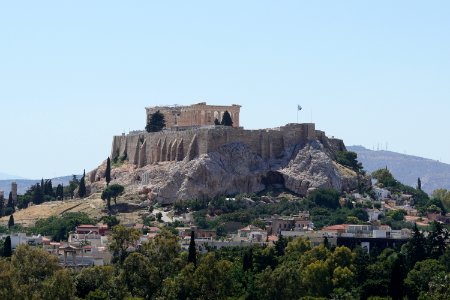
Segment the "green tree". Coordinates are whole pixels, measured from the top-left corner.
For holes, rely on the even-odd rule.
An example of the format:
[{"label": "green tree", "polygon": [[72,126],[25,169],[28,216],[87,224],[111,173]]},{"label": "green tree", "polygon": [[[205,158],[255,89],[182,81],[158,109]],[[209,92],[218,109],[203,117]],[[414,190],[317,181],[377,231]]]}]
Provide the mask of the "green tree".
[{"label": "green tree", "polygon": [[14,225],[14,219],[13,214],[11,214],[8,221],[8,228],[11,229],[11,227],[15,226]]},{"label": "green tree", "polygon": [[233,265],[230,261],[222,259],[220,260],[216,260],[213,253],[208,253],[200,262],[200,263],[193,275],[193,288],[192,290],[193,294],[191,299],[210,299],[212,300],[227,299],[235,295],[237,288],[237,284],[234,276],[230,276],[233,270]]},{"label": "green tree", "polygon": [[158,270],[153,266],[151,261],[146,257],[139,253],[131,253],[125,260],[122,267],[123,271],[123,279],[128,290],[133,297],[141,297],[144,299],[150,299],[155,292],[158,286]]},{"label": "green tree", "polygon": [[123,185],[118,184],[114,184],[108,187],[111,191],[111,196],[114,200],[115,205],[117,205],[117,197],[123,194],[124,190],[125,190]]},{"label": "green tree", "polygon": [[217,125],[221,125],[219,120],[216,118],[215,117],[214,124]]},{"label": "green tree", "polygon": [[69,183],[69,185],[66,190],[65,193],[67,196],[67,197],[72,198],[76,195],[74,195],[75,190],[79,187],[80,181],[78,180],[76,175],[72,175],[72,179]]},{"label": "green tree", "polygon": [[87,297],[89,293],[96,291],[101,291],[108,295],[108,292],[113,289],[113,279],[115,275],[115,270],[113,266],[96,266],[92,267],[83,269],[75,275],[76,290],[76,294],[78,297],[83,299]]},{"label": "green tree", "polygon": [[288,240],[281,234],[279,234],[278,239],[275,243],[275,249],[277,256],[283,256],[285,253],[285,248],[286,248],[288,244]]},{"label": "green tree", "polygon": [[191,237],[189,246],[188,251],[188,262],[194,264],[195,267],[197,264],[197,259],[196,261],[197,254],[195,240],[195,235],[194,231],[191,231]]},{"label": "green tree", "polygon": [[422,185],[420,177],[419,177],[417,181],[417,188],[418,190],[422,190]]},{"label": "green tree", "polygon": [[111,180],[111,164],[110,157],[108,157],[107,160],[106,168],[105,173],[105,178],[107,185],[108,187]]},{"label": "green tree", "polygon": [[102,192],[101,199],[107,201],[107,207],[110,214],[111,212],[111,200],[113,197],[116,206],[117,204],[117,197],[121,195],[124,191],[124,187],[122,185],[116,184],[112,184],[114,185],[109,186]]},{"label": "green tree", "polygon": [[416,223],[413,230],[412,238],[402,247],[402,251],[405,255],[407,264],[410,269],[419,261],[425,259],[426,255],[426,242],[423,234],[419,230]]},{"label": "green tree", "polygon": [[432,279],[428,284],[428,291],[422,291],[419,297],[420,300],[435,300],[450,299],[450,274],[448,273],[441,272],[434,275]]},{"label": "green tree", "polygon": [[96,224],[95,220],[91,219],[86,213],[74,212],[67,212],[60,216],[54,216],[36,221],[35,226],[31,230],[32,232],[41,234],[51,236],[54,241],[67,240],[69,232],[73,231],[78,226],[82,224]]},{"label": "green tree", "polygon": [[405,216],[407,215],[407,212],[404,210],[401,209],[397,210],[392,210],[387,213],[387,216],[391,217],[393,220],[398,221],[403,221]]},{"label": "green tree", "polygon": [[336,162],[344,166],[348,167],[356,172],[360,172],[363,168],[362,164],[357,160],[357,155],[355,152],[347,151],[339,151],[337,152],[336,153]]},{"label": "green tree", "polygon": [[27,245],[18,245],[11,259],[11,265],[15,275],[14,278],[19,290],[18,290],[20,294],[19,299],[33,299],[42,292],[45,280],[51,277],[56,271],[61,269],[58,263],[58,258],[55,256],[42,249],[37,248],[33,248]]},{"label": "green tree", "polygon": [[10,236],[7,236],[5,239],[4,245],[3,248],[3,256],[6,257],[11,257],[12,253],[11,239]]},{"label": "green tree", "polygon": [[332,209],[336,209],[340,207],[339,199],[340,193],[333,189],[321,189],[315,191],[308,196],[309,201],[310,200],[317,205],[320,206]]},{"label": "green tree", "polygon": [[332,290],[332,280],[330,275],[330,271],[327,262],[320,260],[318,260],[313,262],[306,267],[303,272],[303,280],[305,288],[307,288],[311,296],[320,297],[327,297]]},{"label": "green tree", "polygon": [[5,210],[4,212],[5,200],[3,195],[4,194],[0,195],[0,218],[4,216]]},{"label": "green tree", "polygon": [[50,278],[46,279],[43,283],[43,299],[66,300],[75,299],[75,284],[71,276],[70,270],[57,270]]},{"label": "green tree", "polygon": [[233,126],[233,122],[230,114],[228,111],[225,111],[222,118],[221,125],[226,126]]},{"label": "green tree", "polygon": [[84,169],[83,175],[80,180],[79,185],[78,195],[81,199],[82,198],[86,197],[87,193],[86,191],[85,178],[85,171]]},{"label": "green tree", "polygon": [[[248,292],[255,299],[267,300],[278,299],[283,300],[296,299],[305,294],[305,288],[302,281],[302,269],[300,268],[298,260],[288,260],[279,265],[273,270],[268,267],[262,272],[255,274],[255,282]],[[253,288],[256,291],[252,291]]]},{"label": "green tree", "polygon": [[450,211],[450,191],[449,191],[445,189],[437,189],[432,193],[432,197],[441,201],[441,202],[447,211]]},{"label": "green tree", "polygon": [[0,259],[0,299],[5,300],[16,300],[17,298],[16,296],[14,274],[13,275],[14,270],[12,270],[10,260],[8,259]]},{"label": "green tree", "polygon": [[110,215],[111,213],[111,204],[112,192],[110,188],[108,187],[102,192],[101,197],[101,199],[107,202],[107,208]]},{"label": "green tree", "polygon": [[108,225],[108,229],[109,227],[110,229],[115,226],[120,224],[120,220],[116,217],[114,216],[105,216],[101,218],[101,221]]},{"label": "green tree", "polygon": [[111,251],[121,265],[127,256],[127,249],[130,247],[134,247],[139,239],[141,233],[137,229],[131,228],[127,228],[122,225],[118,225],[112,228],[111,241],[109,247]]},{"label": "green tree", "polygon": [[12,192],[10,192],[9,195],[7,204],[7,208],[11,208],[13,213],[15,211],[15,207],[14,202],[12,196]]},{"label": "green tree", "polygon": [[428,291],[428,284],[431,278],[433,278],[435,275],[445,271],[445,267],[438,261],[433,259],[428,259],[423,261],[418,262],[414,267],[408,274],[405,280],[405,285],[407,289],[407,294],[409,297],[409,299],[417,299],[421,291]]},{"label": "green tree", "polygon": [[439,257],[443,255],[446,249],[446,242],[449,238],[449,233],[447,229],[443,227],[441,223],[434,221],[431,225],[432,229],[429,233],[426,239],[426,245],[427,253],[430,258],[438,259]]},{"label": "green tree", "polygon": [[157,220],[160,224],[162,221],[162,216],[163,216],[161,212],[158,212],[156,215]]},{"label": "green tree", "polygon": [[181,248],[177,236],[167,230],[163,230],[158,236],[148,242],[143,244],[140,248],[140,252],[150,260],[153,266],[157,268],[158,272],[158,286],[161,286],[165,279],[178,273],[181,269],[183,264],[187,259],[180,259],[180,252]]},{"label": "green tree", "polygon": [[158,132],[162,130],[162,129],[166,127],[165,119],[164,114],[162,114],[159,110],[154,113],[150,115],[145,128],[147,132]]},{"label": "green tree", "polygon": [[385,187],[397,187],[400,183],[398,182],[387,168],[383,169],[380,169],[372,173],[372,177],[378,180],[378,183],[382,184]]},{"label": "green tree", "polygon": [[56,188],[56,192],[55,194],[57,195],[55,195],[57,199],[62,200],[64,199],[64,186],[62,184],[58,184]]}]

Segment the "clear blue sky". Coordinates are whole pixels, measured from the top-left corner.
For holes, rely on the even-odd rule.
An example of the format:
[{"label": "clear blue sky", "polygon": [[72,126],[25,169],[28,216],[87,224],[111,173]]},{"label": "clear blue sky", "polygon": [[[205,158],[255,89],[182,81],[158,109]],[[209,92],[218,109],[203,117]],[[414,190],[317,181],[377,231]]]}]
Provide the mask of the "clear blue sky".
[{"label": "clear blue sky", "polygon": [[241,121],[246,128],[268,128],[296,121],[296,104],[302,104],[301,121],[314,121],[319,129],[344,140],[347,145],[360,144],[370,148],[388,144],[390,150],[418,155],[450,163],[450,1],[215,1],[1,1],[0,9],[0,171],[30,178],[50,177],[90,171],[109,155],[113,135],[145,126],[145,107],[160,104],[189,104],[204,101],[215,104],[242,104]]}]

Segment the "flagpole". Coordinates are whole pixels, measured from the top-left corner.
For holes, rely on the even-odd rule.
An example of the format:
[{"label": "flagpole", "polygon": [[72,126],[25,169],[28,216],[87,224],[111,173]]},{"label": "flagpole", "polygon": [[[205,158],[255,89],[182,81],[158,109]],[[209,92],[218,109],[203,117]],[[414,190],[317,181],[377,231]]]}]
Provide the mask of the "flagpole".
[{"label": "flagpole", "polygon": [[297,123],[299,123],[299,111],[303,109],[302,108],[300,105],[297,105]]}]

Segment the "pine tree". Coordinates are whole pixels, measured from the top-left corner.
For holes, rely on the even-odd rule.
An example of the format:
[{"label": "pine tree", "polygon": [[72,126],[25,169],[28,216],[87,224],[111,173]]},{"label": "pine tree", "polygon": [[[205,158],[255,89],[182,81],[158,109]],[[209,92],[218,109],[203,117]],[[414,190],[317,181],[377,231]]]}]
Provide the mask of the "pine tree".
[{"label": "pine tree", "polygon": [[223,116],[222,119],[221,125],[228,126],[233,126],[233,122],[230,114],[228,111],[225,111]]},{"label": "pine tree", "polygon": [[81,199],[82,198],[86,197],[86,193],[85,178],[85,171],[84,169],[83,175],[80,181],[79,186],[78,195]]},{"label": "pine tree", "polygon": [[195,267],[196,265],[196,257],[197,253],[196,252],[195,235],[194,231],[191,231],[191,238],[188,251],[188,262],[194,264]]},{"label": "pine tree", "polygon": [[8,223],[8,227],[10,230],[12,226],[13,227],[15,225],[14,220],[14,218],[12,214],[11,213]]},{"label": "pine tree", "polygon": [[5,239],[3,251],[3,256],[6,257],[11,257],[12,255],[12,251],[11,240],[10,236],[7,236]]},{"label": "pine tree", "polygon": [[107,163],[105,173],[105,178],[107,185],[108,187],[111,180],[111,164],[110,157],[107,158]]},{"label": "pine tree", "polygon": [[147,124],[145,128],[147,132],[158,132],[162,130],[166,126],[164,114],[162,114],[159,110],[152,114],[151,114],[148,120]]}]

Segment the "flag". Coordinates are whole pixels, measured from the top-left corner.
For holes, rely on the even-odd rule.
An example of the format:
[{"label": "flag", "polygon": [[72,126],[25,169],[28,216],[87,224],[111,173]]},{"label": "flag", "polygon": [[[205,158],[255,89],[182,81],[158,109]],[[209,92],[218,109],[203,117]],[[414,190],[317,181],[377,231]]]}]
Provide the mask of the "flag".
[{"label": "flag", "polygon": [[302,109],[302,108],[299,104],[298,106],[298,111],[301,111]]}]

